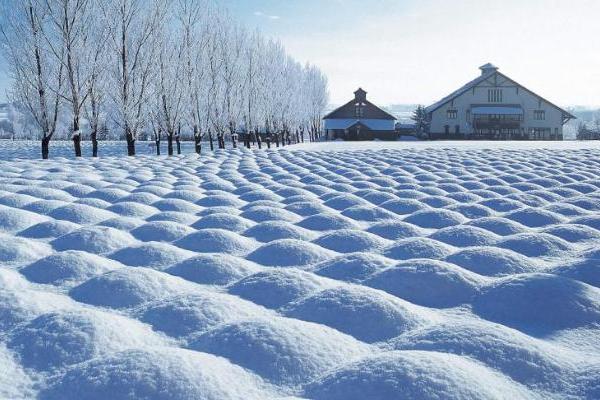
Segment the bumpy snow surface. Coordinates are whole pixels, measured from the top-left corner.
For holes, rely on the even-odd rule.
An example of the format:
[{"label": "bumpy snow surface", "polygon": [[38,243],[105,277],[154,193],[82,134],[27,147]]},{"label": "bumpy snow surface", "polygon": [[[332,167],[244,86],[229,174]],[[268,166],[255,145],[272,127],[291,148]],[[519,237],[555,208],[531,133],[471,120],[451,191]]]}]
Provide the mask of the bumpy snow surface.
[{"label": "bumpy snow surface", "polygon": [[378,144],[372,149],[336,144],[330,152],[325,144],[268,151],[226,150],[204,156],[108,158],[0,161],[0,398],[79,399],[445,399],[600,399],[600,150],[586,147],[526,148],[522,144],[501,148],[452,145],[415,148]]}]

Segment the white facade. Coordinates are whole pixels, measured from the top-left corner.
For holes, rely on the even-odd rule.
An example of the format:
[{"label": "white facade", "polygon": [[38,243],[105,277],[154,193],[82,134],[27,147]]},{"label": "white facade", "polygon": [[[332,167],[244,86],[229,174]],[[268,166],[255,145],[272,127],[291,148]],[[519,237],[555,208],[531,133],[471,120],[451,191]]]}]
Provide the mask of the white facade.
[{"label": "white facade", "polygon": [[482,75],[435,104],[427,108],[430,121],[429,131],[432,138],[455,137],[497,139],[561,140],[563,139],[563,125],[570,119],[575,117],[497,71],[499,69],[489,63],[481,67]]}]

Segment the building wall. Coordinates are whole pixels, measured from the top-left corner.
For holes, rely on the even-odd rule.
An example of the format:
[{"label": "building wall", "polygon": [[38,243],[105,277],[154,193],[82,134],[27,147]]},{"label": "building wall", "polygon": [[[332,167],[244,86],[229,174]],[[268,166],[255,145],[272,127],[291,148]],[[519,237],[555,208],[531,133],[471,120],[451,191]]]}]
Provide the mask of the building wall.
[{"label": "building wall", "polygon": [[394,131],[396,121],[389,119],[324,119],[324,123],[323,125],[325,130],[343,129],[347,127],[355,124],[359,122],[370,127],[374,130],[385,130]]},{"label": "building wall", "polygon": [[[493,74],[488,79],[432,112],[431,116],[430,133],[435,134],[445,134],[445,125],[449,125],[450,134],[454,134],[456,125],[460,126],[460,133],[467,137],[473,134],[472,121],[474,117],[466,112],[475,104],[480,105],[506,105],[511,104],[520,105],[524,112],[523,120],[520,126],[525,129],[525,133],[529,133],[531,128],[550,128],[552,134],[562,138],[563,133],[562,116],[562,111],[544,101],[530,92],[497,74]],[[497,103],[490,103],[488,97],[488,89],[502,89],[502,101]],[[534,113],[537,109],[545,111],[545,120],[534,120]],[[447,119],[447,110],[457,110],[457,119]]]}]

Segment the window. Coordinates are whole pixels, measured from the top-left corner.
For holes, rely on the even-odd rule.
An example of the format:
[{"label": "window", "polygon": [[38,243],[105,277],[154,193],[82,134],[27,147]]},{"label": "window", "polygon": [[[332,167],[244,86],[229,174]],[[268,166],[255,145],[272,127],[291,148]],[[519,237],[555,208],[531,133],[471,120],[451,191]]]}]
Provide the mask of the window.
[{"label": "window", "polygon": [[500,103],[503,101],[502,98],[502,89],[489,89],[488,92],[488,102],[491,103]]},{"label": "window", "polygon": [[460,134],[460,127],[461,126],[457,125],[455,127],[455,134],[458,135]]},{"label": "window", "polygon": [[530,128],[529,137],[531,139],[537,140],[544,139],[549,139],[551,134],[551,128]]},{"label": "window", "polygon": [[444,127],[445,131],[445,134],[448,135],[449,135],[450,130],[450,126],[449,125],[445,125]]},{"label": "window", "polygon": [[455,109],[449,109],[451,110],[447,110],[447,119],[457,119],[458,111]]},{"label": "window", "polygon": [[362,105],[361,104],[357,104],[355,107],[355,114],[356,118],[361,118],[363,117],[363,113],[364,109]]},{"label": "window", "polygon": [[534,113],[534,120],[545,120],[545,110],[535,110]]}]

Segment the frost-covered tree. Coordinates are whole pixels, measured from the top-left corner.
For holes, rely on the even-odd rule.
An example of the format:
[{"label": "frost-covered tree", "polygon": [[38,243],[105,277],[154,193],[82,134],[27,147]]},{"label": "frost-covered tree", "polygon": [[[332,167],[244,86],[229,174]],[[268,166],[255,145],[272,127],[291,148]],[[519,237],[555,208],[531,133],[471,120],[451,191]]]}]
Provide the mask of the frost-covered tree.
[{"label": "frost-covered tree", "polygon": [[416,109],[413,112],[411,119],[415,124],[415,131],[418,137],[424,137],[428,134],[429,122],[429,118],[426,110],[424,106],[418,105]]},{"label": "frost-covered tree", "polygon": [[85,103],[90,93],[90,86],[98,69],[96,63],[100,61],[97,57],[104,43],[104,38],[97,35],[98,31],[95,22],[99,9],[95,6],[96,2],[89,0],[43,0],[43,8],[48,20],[47,28],[42,31],[48,49],[54,57],[56,62],[60,63],[65,76],[65,94],[59,93],[61,97],[68,106],[72,120],[72,124],[70,128],[76,157],[82,156],[81,147],[81,121]]},{"label": "frost-covered tree", "polygon": [[151,131],[159,147],[161,135],[166,135],[169,145],[169,154],[173,154],[173,140],[179,145],[180,132],[191,132],[197,153],[201,152],[202,141],[207,134],[212,150],[215,134],[222,149],[228,139],[234,143],[240,130],[260,146],[262,137],[274,135],[276,143],[298,142],[306,130],[313,140],[320,130],[321,116],[328,99],[326,78],[316,67],[300,64],[290,56],[280,42],[265,39],[258,31],[249,32],[214,0],[6,0],[10,6],[3,8],[2,40],[15,82],[13,90],[15,101],[32,115],[43,137],[43,154],[47,158],[48,144],[63,120],[69,119],[67,132],[71,132],[76,156],[81,156],[82,126],[89,127],[94,157],[98,155],[98,130],[110,118],[112,132],[123,132],[118,137],[125,138],[129,155],[135,155],[135,141],[144,130]]},{"label": "frost-covered tree", "polygon": [[41,133],[41,151],[43,160],[49,158],[49,144],[57,130],[64,79],[63,57],[65,53],[64,48],[60,47],[56,49],[57,57],[53,57],[44,40],[44,31],[50,28],[50,18],[43,0],[5,0],[0,10],[1,15],[0,30],[4,55],[8,63],[12,81],[12,87],[10,93],[10,100],[24,109],[29,115]]},{"label": "frost-covered tree", "polygon": [[135,143],[148,118],[147,108],[149,100],[153,95],[150,91],[152,81],[156,70],[153,64],[158,52],[159,36],[162,32],[162,26],[167,7],[167,0],[100,0],[104,20],[109,26],[108,52],[109,76],[110,87],[108,91],[114,104],[112,112],[114,121],[123,131],[127,144],[128,155],[135,156]]}]

